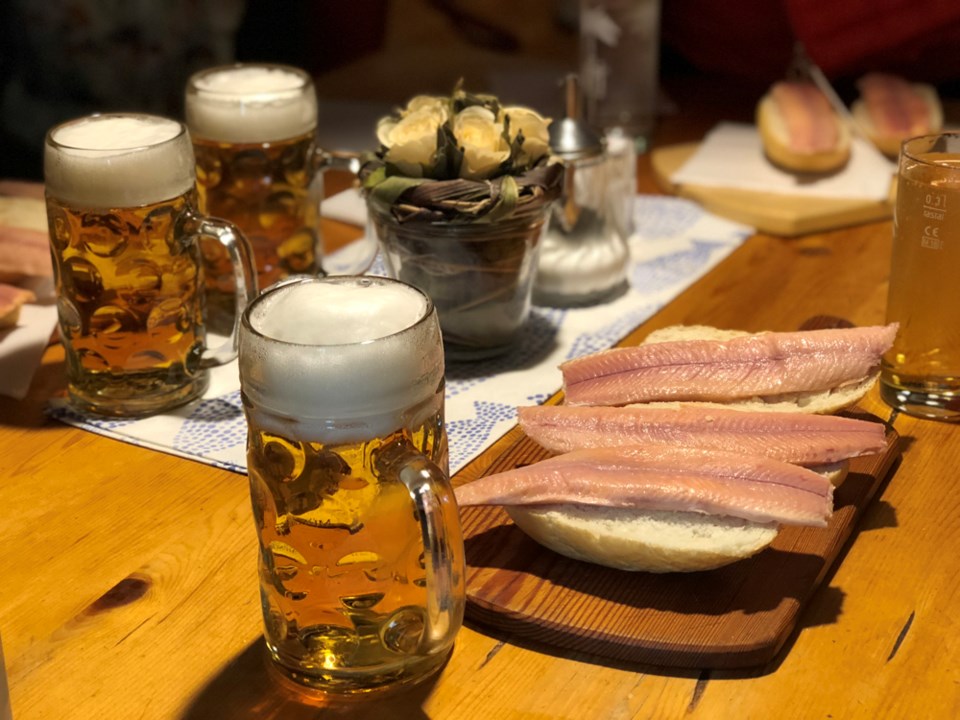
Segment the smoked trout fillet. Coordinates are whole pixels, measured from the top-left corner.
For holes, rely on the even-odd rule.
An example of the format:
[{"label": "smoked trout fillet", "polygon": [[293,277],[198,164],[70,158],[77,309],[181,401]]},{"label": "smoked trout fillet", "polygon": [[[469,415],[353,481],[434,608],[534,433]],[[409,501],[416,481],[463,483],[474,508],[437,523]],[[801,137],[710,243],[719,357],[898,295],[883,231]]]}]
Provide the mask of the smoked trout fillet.
[{"label": "smoked trout fillet", "polygon": [[585,406],[535,406],[518,408],[519,424],[527,436],[551,452],[562,453],[578,449],[654,444],[673,444],[690,447],[760,455],[791,463],[809,466],[833,463],[862,455],[878,453],[886,447],[885,430],[881,423],[836,416],[739,410],[692,404],[666,404],[617,407]]},{"label": "smoked trout fillet", "polygon": [[835,389],[859,382],[875,371],[884,352],[891,347],[898,328],[896,323],[882,326],[746,335],[724,340],[679,340],[612,349],[570,360],[560,366],[566,403],[572,405],[619,405],[667,400],[684,401],[722,401]]},{"label": "smoked trout fillet", "polygon": [[755,522],[772,522],[823,527],[832,513],[833,487],[829,480],[809,469],[764,457],[698,449],[649,446],[577,450],[526,466],[486,476],[455,489],[458,505],[547,505],[573,503],[594,506],[692,512],[736,517]]}]

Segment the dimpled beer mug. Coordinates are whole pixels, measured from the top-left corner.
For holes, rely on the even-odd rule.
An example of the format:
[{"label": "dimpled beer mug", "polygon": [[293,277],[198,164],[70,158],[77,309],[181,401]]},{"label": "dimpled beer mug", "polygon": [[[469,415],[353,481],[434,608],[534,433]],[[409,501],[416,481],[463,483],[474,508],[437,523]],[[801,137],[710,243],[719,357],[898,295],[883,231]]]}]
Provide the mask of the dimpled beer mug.
[{"label": "dimpled beer mug", "polygon": [[188,133],[181,123],[161,117],[138,114],[108,114],[80,118],[55,127],[47,133],[44,164],[48,218],[61,335],[65,349],[69,401],[80,411],[112,416],[141,416],[165,410],[199,397],[208,385],[208,367],[230,361],[236,356],[237,328],[219,349],[207,350],[200,236],[222,245],[230,258],[237,287],[236,305],[239,313],[256,293],[255,274],[247,246],[233,225],[201,216],[196,210],[194,156]]},{"label": "dimpled beer mug", "polygon": [[[317,125],[317,101],[314,86],[308,74],[297,68],[279,65],[239,64],[212,68],[194,74],[188,81],[185,102],[186,119],[195,147],[201,211],[233,221],[247,237],[253,249],[261,288],[293,274],[317,274],[320,270],[321,241],[319,219],[324,155],[318,150],[315,137]],[[209,296],[216,309],[232,306],[232,277],[225,256],[212,244],[207,257]]]},{"label": "dimpled beer mug", "polygon": [[244,313],[240,337],[240,371],[242,398],[248,425],[248,467],[254,517],[260,544],[259,574],[266,643],[275,664],[286,676],[306,686],[333,693],[358,693],[393,688],[421,680],[440,668],[451,650],[464,610],[464,553],[457,508],[447,475],[448,450],[444,424],[444,362],[438,319],[432,303],[422,292],[397,281],[376,277],[290,278],[266,290]]},{"label": "dimpled beer mug", "polygon": [[901,147],[894,221],[894,237],[886,322],[898,322],[900,326],[893,347],[883,356],[880,387],[882,397],[888,404],[912,415],[951,421],[960,420],[960,296],[956,277],[960,271],[960,133],[918,137],[905,141]]}]

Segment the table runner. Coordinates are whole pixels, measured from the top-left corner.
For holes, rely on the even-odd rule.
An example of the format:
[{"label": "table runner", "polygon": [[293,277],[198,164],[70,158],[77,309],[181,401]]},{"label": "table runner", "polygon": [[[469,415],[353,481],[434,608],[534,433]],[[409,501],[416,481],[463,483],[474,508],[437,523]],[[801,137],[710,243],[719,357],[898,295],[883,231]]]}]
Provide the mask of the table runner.
[{"label": "table runner", "polygon": [[[634,207],[636,231],[630,239],[631,259],[629,291],[612,302],[588,308],[565,309],[534,306],[520,339],[506,355],[489,360],[466,363],[446,362],[446,423],[449,439],[451,473],[457,472],[516,424],[516,406],[542,403],[562,386],[558,365],[565,360],[611,347],[732,252],[752,232],[752,228],[713,216],[691,201],[673,197],[637,195]],[[66,423],[106,436],[245,474],[246,425],[241,406],[237,362],[212,369],[210,387],[202,399],[171,412],[145,419],[129,420],[102,420],[79,415],[66,406],[62,398],[51,401],[50,414]],[[376,262],[370,274],[383,274],[383,265]]]}]

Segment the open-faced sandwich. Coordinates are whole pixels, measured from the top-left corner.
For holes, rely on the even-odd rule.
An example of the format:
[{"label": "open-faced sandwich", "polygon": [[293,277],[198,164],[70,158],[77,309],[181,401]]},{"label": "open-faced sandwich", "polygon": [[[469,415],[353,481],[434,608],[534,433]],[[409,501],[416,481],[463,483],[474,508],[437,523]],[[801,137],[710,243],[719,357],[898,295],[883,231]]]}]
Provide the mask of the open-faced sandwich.
[{"label": "open-faced sandwich", "polygon": [[556,455],[538,463],[483,477],[455,490],[461,506],[502,504],[519,527],[540,543],[564,555],[620,569],[659,572],[705,570],[751,556],[771,543],[784,523],[824,527],[832,513],[833,486],[842,480],[848,458],[880,452],[886,445],[882,424],[832,414],[859,401],[877,379],[880,356],[892,345],[897,325],[844,329],[752,334],[701,327],[675,327],[652,333],[641,346],[610,349],[563,363],[565,405],[519,408],[519,420],[524,433]]},{"label": "open-faced sandwich", "polygon": [[943,112],[937,91],[932,85],[921,83],[912,83],[898,76],[880,73],[870,73],[861,78],[857,84],[861,96],[852,104],[851,111],[854,119],[880,151],[890,157],[897,158],[903,140],[917,136],[938,132],[943,127]]},{"label": "open-faced sandwich", "polygon": [[766,157],[774,164],[788,171],[802,173],[831,173],[843,168],[850,158],[851,140],[850,130],[827,100],[826,96],[812,82],[782,81],[774,84],[758,103],[756,114],[756,122]]}]

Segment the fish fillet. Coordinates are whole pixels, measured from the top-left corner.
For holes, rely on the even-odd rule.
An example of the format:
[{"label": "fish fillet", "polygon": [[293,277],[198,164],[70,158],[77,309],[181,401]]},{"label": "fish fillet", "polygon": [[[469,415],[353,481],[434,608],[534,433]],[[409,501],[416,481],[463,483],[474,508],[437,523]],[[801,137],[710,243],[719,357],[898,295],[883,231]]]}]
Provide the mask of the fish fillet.
[{"label": "fish fillet", "polygon": [[658,444],[674,444],[690,447],[760,455],[791,463],[810,466],[832,463],[858,456],[882,451],[886,444],[884,426],[879,423],[838,416],[747,411],[686,404],[674,405],[611,407],[563,406],[518,407],[519,423],[526,435],[551,452],[562,453],[584,448]]},{"label": "fish fillet", "polygon": [[861,381],[878,367],[880,356],[892,346],[898,327],[896,323],[885,326],[748,335],[725,340],[685,340],[611,349],[572,360],[561,364],[566,402],[573,405],[618,405],[665,400],[723,401],[741,398],[766,397],[790,393],[828,390]]},{"label": "fish fillet", "polygon": [[929,103],[916,89],[913,84],[897,76],[879,73],[870,73],[858,80],[857,85],[874,127],[879,135],[905,138],[928,133],[931,129],[931,109]]},{"label": "fish fillet", "polygon": [[822,92],[813,83],[803,82],[785,82],[777,82],[771,89],[772,96],[779,109],[787,129],[789,146],[795,151],[803,153],[813,153],[833,150],[838,145],[839,133],[835,112]]},{"label": "fish fillet", "polygon": [[818,526],[825,526],[832,512],[833,487],[827,479],[808,469],[768,458],[707,450],[650,446],[577,450],[530,465],[484,477],[456,488],[456,497],[459,505],[539,505],[572,503],[610,507],[632,507],[641,510],[668,510],[737,517],[753,521]]}]

